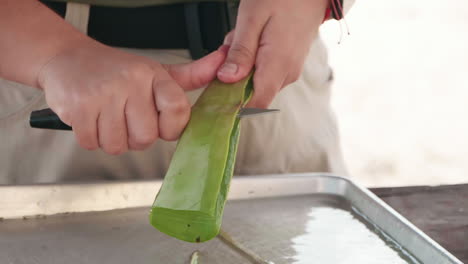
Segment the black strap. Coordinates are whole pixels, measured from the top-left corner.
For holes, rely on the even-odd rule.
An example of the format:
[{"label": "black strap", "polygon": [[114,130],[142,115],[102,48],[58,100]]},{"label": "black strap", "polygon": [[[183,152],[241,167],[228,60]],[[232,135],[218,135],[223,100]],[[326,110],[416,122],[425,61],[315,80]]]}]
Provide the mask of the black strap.
[{"label": "black strap", "polygon": [[189,50],[191,55],[193,59],[198,59],[204,56],[207,53],[204,49],[200,24],[199,9],[199,3],[189,3],[184,5],[187,34]]},{"label": "black strap", "polygon": [[[224,37],[234,26],[238,3],[228,1],[224,2],[216,1],[201,1],[192,3],[185,3],[128,8],[101,6],[91,6],[88,30],[89,36],[107,45],[122,47],[143,49],[147,48],[156,49],[189,49],[193,60],[202,57],[208,53],[217,49],[222,45]],[[66,3],[41,0],[63,17],[66,9]]]},{"label": "black strap", "polygon": [[332,13],[332,17],[337,20],[341,20],[344,16],[343,11],[343,0],[332,0],[332,7],[331,11]]}]

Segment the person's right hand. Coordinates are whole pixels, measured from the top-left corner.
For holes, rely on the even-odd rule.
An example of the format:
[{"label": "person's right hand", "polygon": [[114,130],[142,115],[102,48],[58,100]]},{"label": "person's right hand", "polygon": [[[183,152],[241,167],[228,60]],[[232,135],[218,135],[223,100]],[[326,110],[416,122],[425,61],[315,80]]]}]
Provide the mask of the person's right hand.
[{"label": "person's right hand", "polygon": [[129,150],[143,150],[152,144],[156,139],[177,140],[188,122],[190,114],[190,105],[183,90],[199,88],[207,84],[216,77],[217,70],[226,57],[227,47],[223,47],[200,60],[191,63],[178,65],[163,65],[149,59],[124,52],[93,41],[86,41],[60,53],[43,66],[38,78],[39,86],[44,90],[48,104],[66,124],[72,126],[78,142],[83,147],[90,150],[101,148],[108,154],[120,154]]}]

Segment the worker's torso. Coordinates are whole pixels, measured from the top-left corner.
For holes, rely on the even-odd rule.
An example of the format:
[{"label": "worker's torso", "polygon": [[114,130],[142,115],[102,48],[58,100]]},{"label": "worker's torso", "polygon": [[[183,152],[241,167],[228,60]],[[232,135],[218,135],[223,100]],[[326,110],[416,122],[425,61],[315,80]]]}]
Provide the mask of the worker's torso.
[{"label": "worker's torso", "polygon": [[[118,156],[110,156],[99,150],[90,152],[79,147],[72,132],[44,130],[29,128],[28,118],[31,111],[47,107],[43,94],[39,90],[0,79],[0,184],[117,179],[146,179],[163,177],[175,147],[175,142],[165,142],[160,140],[147,150],[140,152],[131,152]],[[330,72],[324,45],[317,39],[313,44],[301,78],[278,95],[271,107],[281,109],[280,114],[243,120],[235,174],[255,174],[318,171],[331,171],[342,175],[346,173],[341,157],[337,133],[329,102]],[[164,63],[182,63],[190,61],[190,54],[186,47],[173,47],[169,49],[149,45],[144,49],[133,49],[128,51],[141,54]],[[125,33],[120,26],[123,22],[115,18],[115,24],[103,21],[95,25],[105,26],[114,33],[109,34],[115,41],[120,37],[131,40],[131,28]],[[155,24],[153,28],[144,23],[139,26],[149,33],[159,27],[169,27]],[[93,33],[93,15],[91,11],[88,32]],[[196,91],[188,95],[193,102],[201,91]],[[141,30],[136,26],[135,31]],[[159,40],[165,36],[158,36]]]}]

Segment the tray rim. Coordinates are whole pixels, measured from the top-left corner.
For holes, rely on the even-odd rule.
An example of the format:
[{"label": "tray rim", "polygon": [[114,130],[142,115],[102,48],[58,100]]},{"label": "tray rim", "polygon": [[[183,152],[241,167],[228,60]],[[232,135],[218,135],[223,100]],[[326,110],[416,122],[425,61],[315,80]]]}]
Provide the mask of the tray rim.
[{"label": "tray rim", "polygon": [[[252,194],[249,198],[272,197],[296,195],[319,193],[325,193],[340,196],[347,200],[360,211],[364,213],[366,217],[374,223],[383,231],[395,240],[424,263],[449,263],[462,264],[462,262],[408,220],[365,187],[360,186],[350,179],[330,174],[322,173],[299,173],[301,174],[277,175],[270,175],[269,180],[278,180],[285,179],[299,181],[293,185],[295,189],[291,190],[281,182],[284,193],[271,195],[273,190],[263,187],[262,192],[258,194]],[[233,200],[242,199],[247,195],[245,192],[247,186],[233,191]],[[248,179],[244,179],[244,183],[258,184],[257,180],[254,176]],[[312,192],[303,189],[311,186],[316,188]],[[328,184],[319,182],[322,179],[328,179]],[[392,225],[397,226],[398,230],[390,229]],[[303,180],[307,178],[310,182],[308,184]],[[329,184],[332,182],[337,182],[334,184]],[[373,208],[368,204],[373,204]]]},{"label": "tray rim", "polygon": [[[424,263],[463,263],[396,211],[366,188],[360,186],[350,179],[326,173],[297,173],[293,174],[242,176],[235,176],[232,181],[228,197],[229,200],[240,200],[260,198],[315,194],[328,194],[340,196],[347,200],[384,231]],[[87,183],[60,183],[24,185],[0,185],[0,218],[7,218],[12,219],[75,212],[90,212],[150,206],[157,192],[161,186],[163,180],[136,180],[133,181],[99,182]],[[398,227],[398,230],[390,229],[392,225]]]}]

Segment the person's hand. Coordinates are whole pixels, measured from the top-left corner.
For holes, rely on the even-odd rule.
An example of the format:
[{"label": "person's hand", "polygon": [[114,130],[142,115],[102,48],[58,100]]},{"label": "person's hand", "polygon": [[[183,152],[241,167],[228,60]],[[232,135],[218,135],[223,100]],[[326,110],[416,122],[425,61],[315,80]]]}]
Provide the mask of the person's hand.
[{"label": "person's hand", "polygon": [[174,65],[163,65],[149,59],[124,52],[93,41],[83,41],[85,42],[58,54],[43,67],[38,78],[39,86],[44,90],[47,102],[65,124],[72,126],[78,142],[83,147],[90,150],[101,148],[108,154],[120,154],[128,150],[143,150],[157,139],[174,140],[178,138],[188,122],[191,108],[184,91],[204,86],[216,77],[216,71],[225,59],[227,47],[223,47],[202,59],[188,64]]},{"label": "person's hand", "polygon": [[275,96],[282,88],[298,79],[302,71],[303,65],[313,39],[317,36],[318,29],[324,18],[326,8],[329,0],[296,0],[292,1],[278,0],[241,0],[235,29],[226,36],[225,44],[230,45],[228,56],[225,63],[218,71],[217,76],[221,81],[229,83],[238,81],[245,77],[255,65],[254,82],[254,94],[248,106],[266,108],[271,103]]}]

